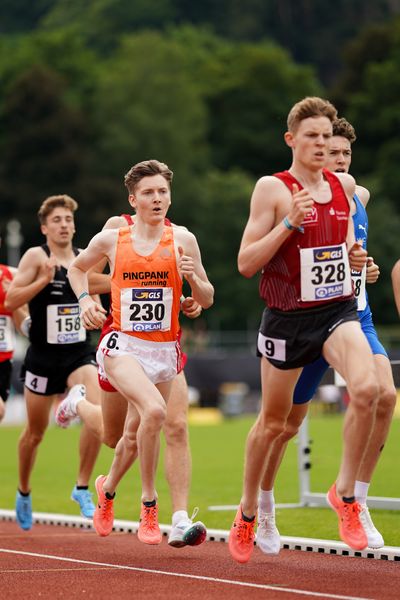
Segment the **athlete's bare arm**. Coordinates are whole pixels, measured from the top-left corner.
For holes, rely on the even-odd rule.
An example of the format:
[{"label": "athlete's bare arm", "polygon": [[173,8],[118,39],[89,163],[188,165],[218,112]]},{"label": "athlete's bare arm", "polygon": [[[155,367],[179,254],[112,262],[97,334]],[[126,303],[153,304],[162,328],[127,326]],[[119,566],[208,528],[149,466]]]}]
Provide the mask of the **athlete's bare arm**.
[{"label": "athlete's bare arm", "polygon": [[34,297],[53,279],[58,263],[57,259],[52,255],[48,258],[41,247],[34,247],[27,250],[21,259],[19,264],[17,273],[11,284],[7,294],[5,305],[8,310],[14,311],[21,306],[27,303]]},{"label": "athlete's bare arm", "polygon": [[181,274],[188,282],[190,286],[193,299],[200,304],[201,308],[209,308],[213,303],[214,289],[209,281],[202,263],[200,251],[195,236],[187,230],[178,227],[174,232],[174,236],[177,253],[177,260],[178,268]]},{"label": "athlete's bare arm", "polygon": [[356,187],[356,193],[362,204],[366,207],[370,198],[370,193],[368,189],[364,187],[357,184]]},{"label": "athlete's bare arm", "polygon": [[[112,272],[114,263],[118,233],[118,229],[111,229],[102,231],[92,238],[87,248],[78,255],[71,264],[68,270],[68,275],[71,286],[78,299],[84,292],[88,292],[88,271],[106,257],[110,265],[110,271]],[[104,323],[106,311],[99,303],[94,301],[90,296],[86,296],[80,300],[81,315],[84,325],[87,329],[95,329],[101,327]]]},{"label": "athlete's bare arm", "polygon": [[391,277],[392,275],[392,282],[395,301],[399,316],[400,316],[400,260],[398,260],[395,264],[392,270]]},{"label": "athlete's bare arm", "polygon": [[[89,292],[92,294],[106,294],[111,292],[111,280],[109,274],[103,272],[107,264],[107,258],[104,258],[88,271]],[[107,220],[102,229],[103,230],[114,229],[118,229],[122,227],[128,226],[126,219],[122,216],[112,216]]]},{"label": "athlete's bare arm", "polygon": [[291,193],[284,183],[275,177],[268,176],[260,179],[257,183],[253,192],[250,205],[250,215],[244,231],[238,257],[238,266],[240,273],[246,277],[251,277],[262,269],[273,257],[282,244],[293,233],[282,222],[285,216],[293,227],[300,227],[305,215],[315,203],[308,191],[304,189],[299,191],[298,186],[294,185]]},{"label": "athlete's bare arm", "polygon": [[351,208],[354,195],[356,192],[356,185],[355,180],[349,173],[335,173],[340,180],[349,202],[350,212],[348,222],[348,230],[346,239],[350,265],[353,270],[358,271],[362,270],[367,261],[367,251],[363,249],[361,245],[356,241],[353,220],[351,216]]}]

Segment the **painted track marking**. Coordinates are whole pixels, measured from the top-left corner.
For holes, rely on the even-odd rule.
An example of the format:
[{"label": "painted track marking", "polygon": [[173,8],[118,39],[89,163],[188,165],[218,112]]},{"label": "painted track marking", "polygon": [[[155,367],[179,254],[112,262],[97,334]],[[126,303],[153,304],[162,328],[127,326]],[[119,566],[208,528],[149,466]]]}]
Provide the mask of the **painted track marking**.
[{"label": "painted track marking", "polygon": [[11,554],[33,557],[52,560],[56,560],[74,563],[124,570],[174,577],[181,577],[191,579],[231,585],[245,587],[268,590],[273,590],[277,592],[288,593],[307,596],[329,598],[335,600],[372,600],[374,599],[355,596],[349,596],[304,590],[292,588],[282,588],[277,585],[259,584],[248,582],[241,582],[233,580],[173,572],[163,571],[155,569],[149,569],[109,563],[98,562],[78,559],[37,553],[6,549],[0,548],[0,553]]}]

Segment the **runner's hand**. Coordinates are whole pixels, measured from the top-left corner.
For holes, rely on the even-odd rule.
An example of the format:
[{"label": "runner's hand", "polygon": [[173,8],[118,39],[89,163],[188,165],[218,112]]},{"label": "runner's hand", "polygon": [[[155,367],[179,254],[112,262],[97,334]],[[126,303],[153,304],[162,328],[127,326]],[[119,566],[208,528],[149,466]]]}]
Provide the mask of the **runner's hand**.
[{"label": "runner's hand", "polygon": [[41,264],[38,275],[38,278],[43,278],[47,283],[51,282],[54,278],[56,270],[60,268],[57,258],[52,254]]},{"label": "runner's hand", "polygon": [[198,303],[191,297],[186,297],[181,303],[181,310],[185,316],[191,319],[197,318],[202,312],[202,308],[199,303]]},{"label": "runner's hand", "polygon": [[356,241],[351,248],[348,254],[349,256],[350,268],[356,271],[361,272],[364,266],[367,262],[367,251]]},{"label": "runner's hand", "polygon": [[304,189],[300,190],[297,184],[293,184],[292,189],[292,205],[290,210],[287,216],[289,222],[292,226],[297,228],[300,227],[306,216],[314,206],[314,201],[308,190]]},{"label": "runner's hand", "polygon": [[106,310],[99,304],[93,301],[91,297],[87,296],[80,301],[80,307],[81,311],[80,315],[83,325],[87,330],[100,329],[103,325],[106,319]]},{"label": "runner's hand", "polygon": [[178,252],[179,256],[177,265],[180,273],[187,281],[191,281],[195,277],[194,266],[194,262],[192,257],[184,254],[183,248],[179,245]]},{"label": "runner's hand", "polygon": [[367,283],[375,283],[379,277],[380,275],[380,270],[378,265],[374,263],[374,259],[371,257],[367,257],[367,261],[366,280]]}]

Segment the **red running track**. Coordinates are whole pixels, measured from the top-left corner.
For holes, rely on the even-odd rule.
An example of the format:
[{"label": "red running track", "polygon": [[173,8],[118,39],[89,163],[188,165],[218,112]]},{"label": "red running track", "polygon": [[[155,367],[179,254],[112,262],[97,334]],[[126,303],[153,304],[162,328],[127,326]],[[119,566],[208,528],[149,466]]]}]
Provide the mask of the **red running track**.
[{"label": "red running track", "polygon": [[227,544],[219,542],[207,542],[198,547],[176,549],[169,547],[165,538],[160,546],[149,546],[139,543],[136,535],[127,533],[112,533],[108,538],[100,538],[93,531],[36,524],[30,532],[24,532],[13,522],[4,522],[0,523],[0,598],[10,600],[54,600],[58,599],[135,600],[182,599],[199,600],[219,599],[230,600],[301,600],[308,599],[363,600],[398,600],[400,596],[400,570],[397,562],[338,556],[289,550],[282,550],[278,557],[267,557],[257,547],[250,562],[245,565],[236,564],[229,555]]}]

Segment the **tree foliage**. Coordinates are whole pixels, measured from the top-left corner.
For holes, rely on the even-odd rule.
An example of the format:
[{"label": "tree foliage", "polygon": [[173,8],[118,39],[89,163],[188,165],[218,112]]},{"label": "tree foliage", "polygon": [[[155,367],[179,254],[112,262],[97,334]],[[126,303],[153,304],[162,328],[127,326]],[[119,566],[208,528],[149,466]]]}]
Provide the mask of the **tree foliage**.
[{"label": "tree foliage", "polygon": [[[33,3],[17,0],[1,4],[0,48],[0,154],[1,229],[9,218],[22,218],[25,247],[40,240],[36,219],[32,219],[45,195],[67,191],[79,201],[78,241],[83,247],[109,216],[128,210],[122,175],[137,161],[154,157],[167,162],[174,172],[171,219],[192,229],[200,241],[204,262],[216,289],[216,305],[204,315],[212,327],[235,329],[256,326],[260,312],[256,277],[249,281],[237,274],[236,259],[254,182],[260,176],[289,166],[290,154],[283,141],[287,111],[302,96],[317,94],[332,98],[358,131],[352,168],[358,182],[372,188],[370,249],[381,268],[381,282],[371,291],[377,321],[386,322],[396,318],[387,308],[391,291],[388,273],[399,253],[398,246],[400,126],[400,21],[387,19],[400,11],[400,0],[339,0],[326,19],[326,1],[251,0],[245,5],[237,0],[195,3],[184,0],[94,0],[88,4],[73,0],[43,0]],[[331,81],[341,63],[344,67],[329,93],[320,82]],[[342,51],[345,39],[353,42]],[[372,28],[363,26],[374,20]]]}]

